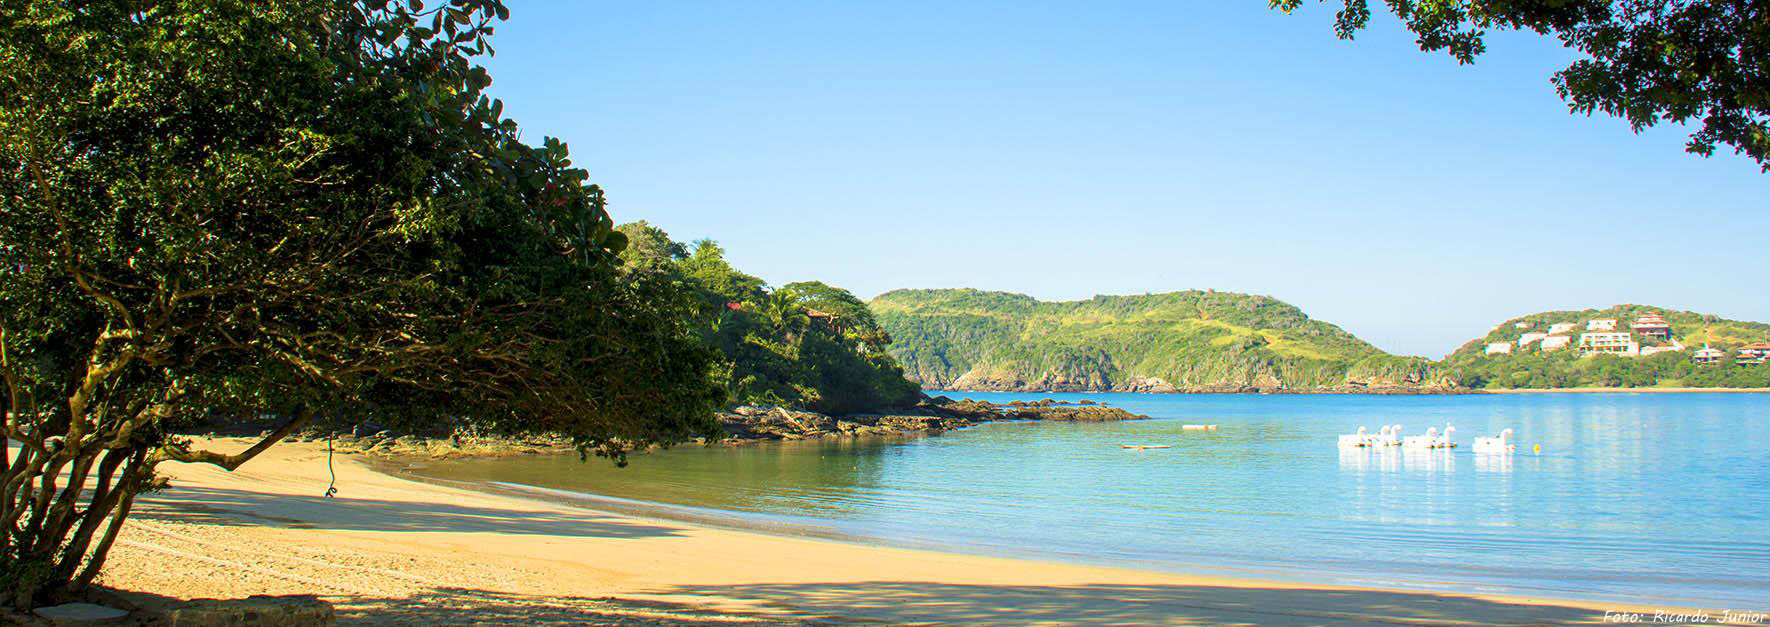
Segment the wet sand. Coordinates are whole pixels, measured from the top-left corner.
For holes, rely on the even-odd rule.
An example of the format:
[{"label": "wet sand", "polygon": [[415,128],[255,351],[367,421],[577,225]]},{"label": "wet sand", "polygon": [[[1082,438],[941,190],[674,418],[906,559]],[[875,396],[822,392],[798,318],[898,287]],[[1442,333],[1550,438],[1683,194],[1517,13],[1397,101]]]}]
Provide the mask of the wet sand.
[{"label": "wet sand", "polygon": [[[903,549],[729,529],[594,510],[514,496],[411,481],[377,471],[360,456],[335,456],[338,495],[327,499],[328,471],[323,443],[284,443],[230,473],[207,465],[164,464],[173,487],[143,497],[100,582],[146,603],[193,598],[237,598],[257,594],[318,594],[338,607],[341,622],[361,624],[536,623],[727,624],[833,622],[1008,624],[1277,624],[1281,625],[1603,623],[1606,610],[1640,612],[1648,621],[1659,608],[1531,598],[1448,594],[1188,575]],[[244,449],[248,440],[222,439],[203,443],[220,451]]]}]

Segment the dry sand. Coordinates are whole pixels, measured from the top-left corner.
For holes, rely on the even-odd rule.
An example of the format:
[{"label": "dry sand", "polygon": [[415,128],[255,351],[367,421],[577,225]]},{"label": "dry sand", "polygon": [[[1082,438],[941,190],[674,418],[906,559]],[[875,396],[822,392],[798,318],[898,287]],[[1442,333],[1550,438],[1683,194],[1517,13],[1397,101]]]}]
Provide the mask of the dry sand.
[{"label": "dry sand", "polygon": [[[1001,624],[1493,624],[1602,622],[1605,609],[1657,609],[1535,599],[1464,596],[1208,577],[939,553],[738,531],[580,509],[564,505],[414,482],[374,471],[357,456],[337,456],[338,496],[328,499],[324,446],[285,442],[231,474],[207,465],[164,464],[173,487],[143,497],[100,582],[140,599],[237,598],[255,594],[319,594],[339,608],[341,622],[366,624],[535,623],[743,624],[783,622]],[[215,449],[242,450],[248,442],[223,438],[205,444]]]}]

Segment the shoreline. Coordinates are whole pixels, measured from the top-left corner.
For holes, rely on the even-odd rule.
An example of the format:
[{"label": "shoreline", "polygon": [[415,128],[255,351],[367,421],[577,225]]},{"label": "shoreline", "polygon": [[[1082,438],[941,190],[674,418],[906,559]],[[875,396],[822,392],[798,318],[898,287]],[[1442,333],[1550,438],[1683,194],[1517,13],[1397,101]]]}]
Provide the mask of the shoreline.
[{"label": "shoreline", "polygon": [[[145,604],[194,597],[242,598],[252,594],[320,594],[339,608],[340,622],[405,623],[459,622],[466,615],[485,622],[613,621],[715,624],[845,621],[987,623],[1069,622],[1318,624],[1339,621],[1430,624],[1603,622],[1606,610],[1645,613],[1674,608],[1533,597],[1436,592],[1178,573],[887,547],[692,524],[418,482],[383,473],[359,456],[335,456],[339,497],[321,498],[328,478],[323,445],[289,442],[273,448],[232,474],[207,466],[170,463],[162,467],[174,482],[163,492],[145,495],[110,560],[102,583]],[[218,449],[244,448],[248,441],[235,438],[207,442]]]},{"label": "shoreline", "polygon": [[1582,387],[1578,388],[1525,388],[1484,390],[1483,393],[1494,394],[1521,394],[1588,393],[1663,393],[1672,394],[1695,393],[1770,393],[1770,388],[1711,388],[1689,387],[1655,387],[1621,388]]},{"label": "shoreline", "polygon": [[[855,547],[882,547],[939,554],[1094,568],[1105,568],[1253,584],[1361,590],[1436,595],[1460,595],[1459,588],[1488,590],[1480,598],[1511,601],[1526,599],[1608,608],[1643,602],[1613,595],[1557,596],[1551,593],[1509,587],[1503,578],[1490,581],[1436,578],[1424,573],[1360,572],[1353,570],[1324,571],[1303,569],[1290,565],[1214,562],[1143,561],[1078,554],[1049,553],[1030,549],[1020,552],[1009,546],[969,546],[932,540],[873,535],[826,524],[833,522],[808,516],[762,513],[620,497],[534,485],[425,476],[417,468],[431,461],[420,458],[370,457],[371,469],[414,482],[522,499],[531,499],[608,514],[784,538],[820,540]],[[1383,584],[1347,583],[1380,580]]]},{"label": "shoreline", "polygon": [[1248,396],[1316,395],[1327,396],[1454,396],[1497,394],[1549,394],[1562,393],[1585,394],[1620,393],[1770,393],[1770,388],[1667,387],[1643,387],[1621,388],[1593,387],[1573,387],[1569,388],[1500,388],[1492,389],[1464,388],[1453,391],[1416,391],[1394,390],[1370,391],[1344,391],[1337,389],[1317,390],[1239,391],[1205,391],[1141,392],[1098,390],[1059,391],[1053,390],[993,390],[923,389],[924,393],[933,395],[979,393],[1010,394],[1135,394],[1184,396],[1195,395]]}]

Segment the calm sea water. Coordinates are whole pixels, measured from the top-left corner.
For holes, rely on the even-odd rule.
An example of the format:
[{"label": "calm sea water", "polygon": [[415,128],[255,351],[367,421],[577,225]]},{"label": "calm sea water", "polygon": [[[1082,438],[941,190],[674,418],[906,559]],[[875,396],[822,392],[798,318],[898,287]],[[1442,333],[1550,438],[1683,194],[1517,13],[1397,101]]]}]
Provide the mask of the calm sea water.
[{"label": "calm sea water", "polygon": [[[635,457],[625,470],[572,456],[452,462],[415,469],[418,473],[686,506],[671,511],[721,510],[772,524],[800,525],[893,544],[1185,571],[1339,583],[1770,610],[1770,394],[1581,394],[1425,397],[1072,394],[1040,395],[965,393],[994,402],[1039,398],[1094,399],[1152,416],[1154,420],[1104,424],[1000,423],[907,441],[782,443],[733,448],[688,447]],[[1401,422],[1411,435],[1448,422],[1457,426],[1458,450],[1338,450],[1336,435]],[[1511,456],[1476,455],[1470,449],[1474,437],[1514,428],[1519,451]],[[1186,423],[1218,423],[1218,432],[1182,431]],[[1167,444],[1171,449],[1130,451],[1120,444]]]}]

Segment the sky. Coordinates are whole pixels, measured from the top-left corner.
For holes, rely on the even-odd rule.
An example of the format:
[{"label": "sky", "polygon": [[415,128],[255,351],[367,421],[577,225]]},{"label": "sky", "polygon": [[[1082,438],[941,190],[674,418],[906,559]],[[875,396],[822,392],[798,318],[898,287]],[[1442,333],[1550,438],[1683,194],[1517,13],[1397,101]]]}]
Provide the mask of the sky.
[{"label": "sky", "polygon": [[1528,33],[1492,33],[1476,65],[1460,66],[1442,53],[1422,53],[1393,17],[1379,14],[1355,42],[1335,39],[1332,6],[1311,3],[1293,16],[1270,10],[1264,1],[944,2],[509,1],[512,19],[497,28],[491,90],[531,143],[558,136],[607,193],[617,222],[645,220],[682,241],[715,238],[734,265],[775,285],[817,279],[869,298],[891,289],[971,287],[1059,300],[1204,288],[1275,296],[1394,353],[1440,357],[1507,318],[1540,311],[1639,303],[1770,322],[1770,178],[1747,158],[1722,153],[1707,159],[1682,152],[1690,129],[1666,125],[1637,134],[1615,117],[1571,115],[1548,79],[1576,56],[1555,41]]}]

